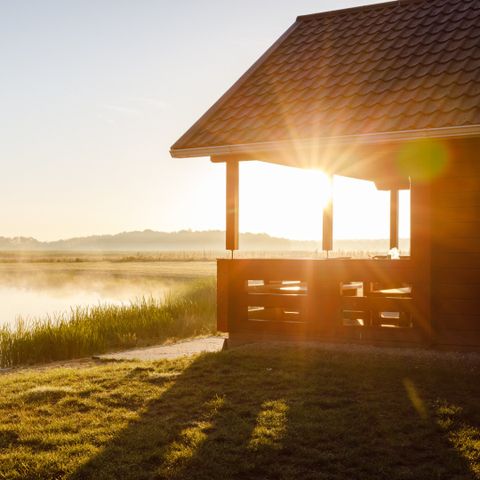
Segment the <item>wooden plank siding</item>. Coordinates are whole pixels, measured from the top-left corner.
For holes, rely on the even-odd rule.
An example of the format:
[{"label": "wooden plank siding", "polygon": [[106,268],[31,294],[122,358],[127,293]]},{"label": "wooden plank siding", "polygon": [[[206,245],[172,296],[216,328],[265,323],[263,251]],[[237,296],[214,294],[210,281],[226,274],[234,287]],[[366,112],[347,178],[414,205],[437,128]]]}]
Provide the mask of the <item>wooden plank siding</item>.
[{"label": "wooden plank siding", "polygon": [[413,266],[415,280],[414,291],[415,295],[414,299],[416,311],[415,314],[418,325],[427,344],[435,342],[432,309],[432,265],[431,261],[432,255],[432,213],[433,211],[432,192],[430,183],[420,182],[413,180],[411,182],[411,259]]},{"label": "wooden plank siding", "polygon": [[454,140],[449,143],[449,158],[447,167],[441,176],[432,182],[432,310],[436,333],[436,342],[440,344],[480,346],[480,165],[479,161],[480,139]]}]

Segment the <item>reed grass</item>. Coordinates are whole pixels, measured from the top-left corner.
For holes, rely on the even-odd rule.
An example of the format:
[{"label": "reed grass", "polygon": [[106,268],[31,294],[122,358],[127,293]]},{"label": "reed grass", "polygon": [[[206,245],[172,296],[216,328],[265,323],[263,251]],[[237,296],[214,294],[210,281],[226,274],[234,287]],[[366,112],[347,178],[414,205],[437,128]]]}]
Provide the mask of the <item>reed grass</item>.
[{"label": "reed grass", "polygon": [[[219,258],[230,258],[230,252],[223,250],[181,250],[177,251],[158,251],[128,252],[94,252],[54,251],[50,252],[40,251],[12,251],[0,251],[0,264],[79,264],[104,262],[113,264],[134,263],[190,262],[212,262]],[[235,252],[235,258],[306,258],[321,259],[327,257],[321,249],[310,249],[308,250],[243,250]],[[329,253],[331,257],[372,258],[372,256],[386,254],[387,250],[378,248],[374,243],[370,245],[368,241],[362,241],[364,245],[356,249],[337,249]],[[404,243],[401,249],[403,255],[408,254],[408,249]]]},{"label": "reed grass", "polygon": [[0,327],[0,367],[6,367],[79,358],[118,349],[161,342],[171,339],[183,338],[215,332],[215,312],[216,306],[215,281],[212,277],[193,281],[181,290],[166,295],[165,299],[144,298],[134,301],[127,305],[101,305],[89,307],[75,307],[68,313],[36,320],[28,323],[20,320],[13,326]]}]

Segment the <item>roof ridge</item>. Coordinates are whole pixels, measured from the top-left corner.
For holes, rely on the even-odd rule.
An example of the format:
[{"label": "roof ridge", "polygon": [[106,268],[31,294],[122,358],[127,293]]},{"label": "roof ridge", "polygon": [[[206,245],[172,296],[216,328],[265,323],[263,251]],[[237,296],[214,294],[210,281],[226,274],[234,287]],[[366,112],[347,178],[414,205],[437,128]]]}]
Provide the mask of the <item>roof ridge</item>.
[{"label": "roof ridge", "polygon": [[334,10],[330,10],[322,12],[315,13],[297,16],[297,21],[311,20],[312,19],[339,15],[346,14],[354,12],[364,11],[389,7],[396,6],[402,6],[406,4],[427,2],[431,0],[391,0],[383,2],[363,5]]}]

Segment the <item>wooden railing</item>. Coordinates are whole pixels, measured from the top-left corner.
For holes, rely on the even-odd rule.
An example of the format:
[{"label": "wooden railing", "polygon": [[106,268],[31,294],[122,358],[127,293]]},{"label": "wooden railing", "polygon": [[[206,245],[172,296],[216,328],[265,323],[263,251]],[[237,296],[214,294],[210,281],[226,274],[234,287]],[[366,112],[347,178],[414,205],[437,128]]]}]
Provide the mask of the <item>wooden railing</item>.
[{"label": "wooden railing", "polygon": [[273,260],[256,259],[252,260],[219,260],[217,265],[218,285],[218,328],[234,335],[297,337],[310,338],[343,337],[360,339],[390,337],[410,341],[418,332],[415,303],[415,282],[413,266],[411,260],[287,260],[283,259]]}]

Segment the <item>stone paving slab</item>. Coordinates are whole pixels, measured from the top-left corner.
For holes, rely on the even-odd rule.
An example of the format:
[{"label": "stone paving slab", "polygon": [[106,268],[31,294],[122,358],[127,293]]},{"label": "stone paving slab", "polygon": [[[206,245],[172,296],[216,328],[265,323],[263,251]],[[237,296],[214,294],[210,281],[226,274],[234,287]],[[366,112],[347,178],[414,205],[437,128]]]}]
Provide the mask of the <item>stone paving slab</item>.
[{"label": "stone paving slab", "polygon": [[226,337],[215,336],[202,338],[178,342],[173,344],[156,346],[129,350],[113,353],[98,355],[93,358],[104,360],[113,360],[117,361],[126,360],[140,360],[149,361],[165,359],[173,359],[185,356],[189,356],[205,352],[217,352],[223,349],[226,341]]}]

